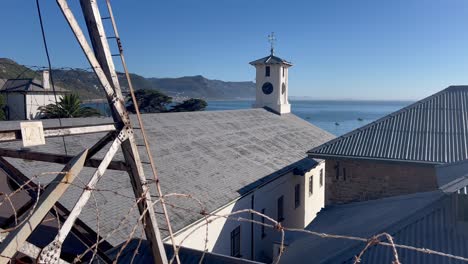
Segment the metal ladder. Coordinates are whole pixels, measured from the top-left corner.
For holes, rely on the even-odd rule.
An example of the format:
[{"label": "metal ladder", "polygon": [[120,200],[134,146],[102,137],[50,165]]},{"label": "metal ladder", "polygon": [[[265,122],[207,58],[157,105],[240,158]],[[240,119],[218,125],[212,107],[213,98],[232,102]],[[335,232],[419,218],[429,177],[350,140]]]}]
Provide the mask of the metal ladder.
[{"label": "metal ladder", "polygon": [[144,142],[146,152],[148,157],[157,191],[161,201],[161,206],[162,212],[156,211],[156,214],[164,216],[166,226],[159,226],[159,229],[168,233],[170,237],[177,263],[181,263],[177,252],[178,248],[174,238],[169,216],[167,212],[167,208],[164,199],[157,171],[151,151],[143,123],[136,100],[133,86],[124,55],[122,44],[118,31],[110,0],[106,0],[107,12],[108,16],[102,18],[103,21],[110,20],[114,36],[106,36],[106,39],[110,40],[114,39],[119,52],[110,55],[113,57],[120,57],[121,63],[127,80],[128,88],[126,92],[122,91],[126,96],[130,95],[134,103],[142,138]]}]

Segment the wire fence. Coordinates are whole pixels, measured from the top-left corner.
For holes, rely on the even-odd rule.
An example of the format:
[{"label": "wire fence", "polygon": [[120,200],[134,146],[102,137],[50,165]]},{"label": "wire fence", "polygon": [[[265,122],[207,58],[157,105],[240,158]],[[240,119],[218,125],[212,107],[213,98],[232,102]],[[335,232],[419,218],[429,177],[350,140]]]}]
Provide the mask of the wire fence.
[{"label": "wire fence", "polygon": [[[189,194],[171,193],[154,199],[153,206],[158,207],[162,201],[173,210],[177,210],[183,213],[197,215],[203,219],[203,223],[194,228],[184,236],[180,238],[177,249],[168,262],[175,263],[181,247],[200,229],[204,230],[203,248],[203,253],[198,261],[202,263],[208,248],[208,235],[210,224],[219,219],[227,219],[231,221],[246,222],[271,229],[280,234],[281,239],[279,256],[272,261],[278,264],[287,248],[284,240],[287,232],[297,232],[312,236],[361,242],[364,248],[355,256],[354,263],[360,263],[367,250],[376,245],[392,248],[393,263],[401,263],[398,251],[402,249],[449,258],[455,260],[468,262],[468,258],[429,249],[395,243],[392,236],[387,233],[378,234],[369,238],[316,232],[308,230],[287,227],[271,217],[251,209],[243,209],[224,214],[218,213],[208,213],[203,201]],[[144,235],[145,219],[142,215],[148,212],[144,211],[135,221],[134,216],[138,214],[138,204],[145,200],[144,196],[137,198],[123,194],[117,190],[97,188],[91,189],[87,188],[84,180],[79,177],[73,182],[64,181],[60,182],[75,188],[91,190],[93,199],[89,206],[94,209],[86,213],[94,212],[97,225],[95,229],[96,235],[94,242],[82,246],[81,252],[72,256],[68,254],[61,254],[66,257],[65,261],[74,263],[89,262],[99,263],[102,258],[98,252],[99,246],[118,232],[126,232],[126,238],[122,242],[112,261],[117,263],[133,240],[139,240],[136,246],[130,253],[126,252],[126,256],[131,255],[131,259],[125,258],[126,262],[133,263],[141,251]],[[44,191],[53,181],[44,186],[40,182],[43,177],[53,175],[65,174],[68,172],[47,172],[38,174],[29,180],[17,185],[9,192],[1,192],[0,211],[4,212],[6,207],[14,219],[13,224],[9,227],[4,227],[0,232],[3,238],[30,220],[38,205]],[[108,192],[127,200],[131,205],[126,212],[122,212],[116,229],[107,233],[102,233],[100,229],[104,221],[109,219],[103,219],[97,195],[104,192]],[[33,263],[38,256],[36,251],[36,255],[17,247],[17,250],[22,253],[12,257],[0,256],[0,258],[6,258],[10,261],[16,263],[26,262]],[[25,192],[29,193],[32,203],[26,211],[20,212],[14,197]],[[42,221],[43,225],[51,222],[56,223],[54,232],[61,228],[62,221],[56,214],[51,213]],[[199,206],[185,207],[177,201],[190,200]],[[244,217],[244,215],[254,215],[267,221],[258,221],[253,218]],[[41,182],[47,182],[46,178]]]}]

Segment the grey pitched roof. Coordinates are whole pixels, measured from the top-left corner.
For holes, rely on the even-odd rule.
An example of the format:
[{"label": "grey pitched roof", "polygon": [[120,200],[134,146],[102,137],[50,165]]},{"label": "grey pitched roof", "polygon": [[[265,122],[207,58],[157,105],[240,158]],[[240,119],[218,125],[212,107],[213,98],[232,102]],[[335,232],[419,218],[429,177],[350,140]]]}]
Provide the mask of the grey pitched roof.
[{"label": "grey pitched roof", "polygon": [[[394,238],[395,243],[442,251],[452,254],[468,257],[468,236],[462,231],[463,227],[456,224],[456,213],[455,204],[450,195],[446,195],[439,191],[413,194],[331,207],[319,213],[317,217],[306,229],[318,232],[368,238],[383,232],[390,233]],[[284,255],[281,259],[282,263],[354,263],[354,258],[364,247],[365,243],[342,239],[320,238],[314,236],[296,233],[296,236],[288,239],[294,240],[289,245]],[[398,249],[401,263],[460,263],[453,260],[428,254],[419,253],[412,251]],[[391,263],[393,256],[389,247],[375,246],[368,250],[364,256],[361,263]]]},{"label": "grey pitched roof", "polygon": [[[3,86],[2,88],[0,85],[0,92],[47,92],[51,93],[53,92],[52,88],[49,90],[44,89],[40,80],[34,79],[8,79]],[[56,85],[55,86],[55,91],[61,93],[67,92],[69,91],[65,89]]]},{"label": "grey pitched roof", "polygon": [[322,158],[333,157],[359,158],[431,163],[440,164],[460,161],[468,158],[468,86],[451,86],[439,92],[391,114],[313,149],[308,152],[309,156]]},{"label": "grey pitched roof", "polygon": [[293,65],[289,62],[283,59],[273,55],[269,55],[269,56],[253,61],[248,64],[254,65],[263,64],[283,64],[288,66],[292,66]]},{"label": "grey pitched roof", "polygon": [[[188,248],[181,247],[178,254],[182,264],[199,264],[203,256],[203,261],[200,263],[209,264],[259,264],[259,262],[252,261],[240,258],[231,257],[231,256],[222,255],[210,252],[204,252]],[[124,249],[118,259],[117,263],[154,263],[149,245],[146,240],[142,241],[140,246],[138,246],[140,241],[134,238]],[[120,245],[112,249],[108,252],[105,253],[114,261],[122,246]],[[166,254],[170,260],[173,256],[173,249],[171,245],[165,244]],[[135,249],[138,249],[138,254],[134,256]]]},{"label": "grey pitched roof", "polygon": [[[202,200],[208,211],[213,211],[243,195],[268,179],[279,176],[283,172],[293,169],[296,164],[302,164],[307,150],[333,138],[330,134],[292,114],[278,115],[263,109],[174,113],[154,114],[144,114],[143,118],[161,180],[162,188],[165,193],[177,192],[191,194]],[[109,171],[99,183],[98,188],[119,192],[117,196],[112,192],[101,192],[95,197],[100,205],[101,222],[100,231],[105,233],[120,227],[119,220],[131,206],[132,189],[128,176],[123,172]],[[61,170],[62,165],[38,162],[28,162],[17,159],[7,159],[30,178],[40,172]],[[65,138],[69,155],[91,146],[101,138],[103,134],[91,134]],[[170,214],[174,229],[178,230],[200,218],[198,214],[192,214],[174,209]],[[64,153],[61,138],[47,139],[47,145],[32,148],[32,150],[54,153]],[[63,126],[103,123],[111,121],[103,118],[62,119]],[[90,202],[85,213],[79,218],[94,229],[97,224],[96,213]],[[72,207],[81,191],[77,188],[70,188],[60,202],[68,208]],[[116,244],[125,239],[131,227],[130,225],[110,239],[110,243]],[[176,204],[187,207],[198,208],[198,204],[179,199],[173,199]],[[137,141],[140,146],[140,153],[144,161],[148,162],[139,132],[136,130]],[[19,128],[19,122],[2,122],[1,128],[5,130]],[[80,181],[87,182],[93,170],[87,167],[80,176]],[[58,120],[44,120],[44,127],[58,126]],[[20,142],[1,144],[2,147],[19,148]],[[152,179],[150,166],[144,165],[147,178]],[[103,150],[96,157],[103,157]],[[132,116],[135,125],[137,119]],[[159,222],[163,226],[162,217]]]}]

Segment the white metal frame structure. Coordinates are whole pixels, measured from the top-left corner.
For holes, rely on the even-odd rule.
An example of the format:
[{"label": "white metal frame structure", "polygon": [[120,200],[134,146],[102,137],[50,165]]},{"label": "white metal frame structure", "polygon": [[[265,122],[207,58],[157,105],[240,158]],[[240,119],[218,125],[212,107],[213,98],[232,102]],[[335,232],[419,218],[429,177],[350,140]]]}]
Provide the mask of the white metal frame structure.
[{"label": "white metal frame structure", "polygon": [[[107,40],[96,0],[80,0],[81,5],[93,47],[90,46],[66,0],[56,0],[64,16],[105,91],[108,102],[110,106],[114,124],[93,126],[49,128],[45,130],[45,137],[51,137],[103,132],[110,132],[92,147],[74,158],[69,156],[43,153],[20,152],[6,149],[0,149],[0,156],[38,160],[68,164],[63,171],[71,168],[70,172],[57,177],[68,177],[67,182],[74,179],[67,176],[71,173],[76,176],[83,166],[98,167],[68,217],[63,224],[53,242],[43,249],[37,258],[38,263],[56,263],[63,262],[60,258],[61,246],[90,197],[92,191],[107,169],[118,169],[128,171],[136,199],[140,201],[138,205],[147,240],[149,241],[154,263],[163,264],[168,262],[160,234],[148,185],[138,151],[132,126],[129,116],[124,104],[125,100],[122,94]],[[38,204],[42,205],[43,199],[47,201],[47,206],[38,206],[25,224],[34,228],[25,229],[19,227],[18,231],[10,232],[0,246],[0,263],[8,263],[13,256],[23,245],[36,226],[41,222],[36,220],[49,212],[50,208],[61,196],[66,188],[64,183],[50,186],[40,198]],[[21,140],[21,134],[17,131],[0,132],[0,142]],[[112,141],[112,145],[102,160],[91,159],[93,155]],[[111,161],[120,147],[126,163]],[[149,155],[158,190],[159,198],[163,198],[152,159],[151,155]],[[109,1],[106,2],[111,14],[114,31],[118,38],[117,32]],[[120,56],[129,79],[119,39],[118,40]],[[162,203],[166,218],[170,222],[163,202]],[[144,134],[145,144],[149,153],[148,143]],[[21,240],[18,240],[18,232],[21,232]]]}]

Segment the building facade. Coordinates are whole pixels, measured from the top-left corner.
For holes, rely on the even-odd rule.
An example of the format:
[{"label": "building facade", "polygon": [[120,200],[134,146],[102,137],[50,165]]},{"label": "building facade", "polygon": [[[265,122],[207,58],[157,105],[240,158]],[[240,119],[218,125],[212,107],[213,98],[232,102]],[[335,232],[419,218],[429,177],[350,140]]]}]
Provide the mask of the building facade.
[{"label": "building facade", "polygon": [[451,86],[439,92],[400,110],[313,149],[308,152],[310,158],[321,158],[326,160],[326,179],[327,183],[326,204],[345,203],[376,199],[384,197],[436,190],[438,185],[437,176],[441,171],[439,167],[448,164],[460,162],[468,159],[468,127],[466,123],[468,112],[468,86]]},{"label": "building facade", "polygon": [[[304,159],[303,163],[308,163],[308,167],[299,171],[293,167],[287,172],[268,182],[213,213],[206,219],[202,219],[176,233],[177,244],[183,241],[183,246],[200,250],[209,249],[207,251],[269,263],[274,259],[274,243],[281,240],[281,233],[273,228],[246,221],[236,221],[240,218],[251,220],[270,225],[275,225],[266,218],[255,214],[243,213],[237,214],[236,212],[248,209],[252,209],[274,219],[286,227],[303,229],[315,218],[317,214],[324,206],[325,181],[324,162],[311,162]],[[208,228],[205,227],[208,220]],[[207,239],[207,243],[201,243]],[[166,242],[170,242],[167,237]]]},{"label": "building facade", "polygon": [[55,103],[60,100],[62,96],[69,92],[61,87],[55,87],[55,94],[50,85],[49,76],[49,71],[43,71],[42,81],[35,79],[8,79],[0,90],[0,93],[4,96],[6,104],[6,115],[8,120],[28,120],[39,119],[41,115],[39,108],[46,105]]}]

